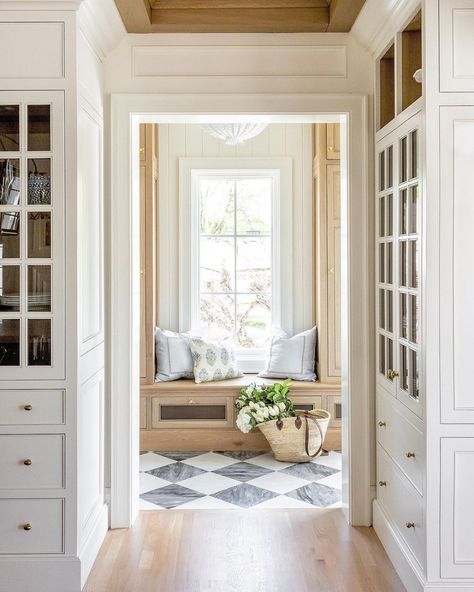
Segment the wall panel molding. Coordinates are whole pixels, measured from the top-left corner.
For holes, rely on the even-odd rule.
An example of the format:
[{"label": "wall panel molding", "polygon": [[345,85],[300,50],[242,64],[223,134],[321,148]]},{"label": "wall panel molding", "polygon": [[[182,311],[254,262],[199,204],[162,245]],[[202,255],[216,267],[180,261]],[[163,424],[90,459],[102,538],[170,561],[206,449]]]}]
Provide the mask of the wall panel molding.
[{"label": "wall panel molding", "polygon": [[474,92],[474,62],[472,58],[474,51],[474,37],[472,33],[474,26],[474,0],[440,0],[440,46],[444,48],[440,55],[440,92]]}]

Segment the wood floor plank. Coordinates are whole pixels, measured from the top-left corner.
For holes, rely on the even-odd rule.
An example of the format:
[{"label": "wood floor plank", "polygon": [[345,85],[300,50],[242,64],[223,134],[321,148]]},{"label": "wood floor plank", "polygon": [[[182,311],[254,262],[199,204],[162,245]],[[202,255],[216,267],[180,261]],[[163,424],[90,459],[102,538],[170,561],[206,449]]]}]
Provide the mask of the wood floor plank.
[{"label": "wood floor plank", "polygon": [[406,592],[373,530],[369,528],[352,528],[348,526],[341,509],[311,510],[299,510],[254,509],[248,510],[142,511],[134,528],[109,531],[83,592],[315,592]]}]

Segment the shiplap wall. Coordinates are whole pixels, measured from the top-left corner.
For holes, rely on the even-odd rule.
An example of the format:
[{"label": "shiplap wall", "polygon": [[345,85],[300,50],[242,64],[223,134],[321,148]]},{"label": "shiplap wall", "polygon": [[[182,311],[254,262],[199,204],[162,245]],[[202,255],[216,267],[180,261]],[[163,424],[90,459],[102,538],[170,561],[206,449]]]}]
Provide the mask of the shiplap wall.
[{"label": "shiplap wall", "polygon": [[212,137],[195,124],[169,124],[159,126],[159,170],[158,247],[159,251],[157,276],[159,281],[157,293],[157,321],[163,328],[178,331],[179,321],[179,157],[291,157],[293,161],[293,223],[293,328],[295,333],[310,327],[313,321],[312,292],[313,274],[312,251],[312,124],[271,124],[258,136],[237,147],[228,146],[223,142]]}]

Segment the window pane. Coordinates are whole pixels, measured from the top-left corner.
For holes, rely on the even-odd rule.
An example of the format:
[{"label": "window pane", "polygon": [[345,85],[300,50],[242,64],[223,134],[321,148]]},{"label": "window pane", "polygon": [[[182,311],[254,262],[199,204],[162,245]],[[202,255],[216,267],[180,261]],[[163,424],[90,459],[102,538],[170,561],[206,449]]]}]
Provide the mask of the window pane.
[{"label": "window pane", "polygon": [[0,311],[16,312],[20,311],[20,265],[4,265],[0,267]]},{"label": "window pane", "polygon": [[28,204],[51,204],[51,163],[50,159],[28,159]]},{"label": "window pane", "polygon": [[0,258],[20,258],[20,212],[7,212],[5,213],[0,213]]},{"label": "window pane", "polygon": [[28,258],[51,258],[51,213],[47,212],[28,212]]},{"label": "window pane", "polygon": [[200,182],[200,202],[201,234],[226,234],[233,233],[234,229],[234,181],[229,179],[214,179],[202,179]]},{"label": "window pane", "polygon": [[407,224],[408,216],[407,191],[406,188],[400,192],[400,234],[407,234],[408,230],[408,222]]},{"label": "window pane", "polygon": [[28,105],[28,151],[50,151],[50,105]]},{"label": "window pane", "polygon": [[28,266],[28,311],[51,311],[51,266],[37,265],[35,266]]},{"label": "window pane", "polygon": [[15,206],[20,204],[20,193],[21,189],[20,176],[20,169],[19,160],[14,160],[9,159],[5,160],[0,160],[0,205],[10,205]]},{"label": "window pane", "polygon": [[384,238],[385,234],[385,198],[383,195],[379,200],[379,236]]},{"label": "window pane", "polygon": [[215,295],[209,294],[207,295],[202,295],[200,299],[200,316],[201,324],[209,330],[209,337],[212,339],[221,339],[227,336],[233,336],[235,333],[235,300],[233,295]]},{"label": "window pane", "polygon": [[20,147],[19,144],[20,140],[19,131],[19,105],[0,105],[0,151],[19,151]]},{"label": "window pane", "polygon": [[236,335],[238,345],[245,348],[259,348],[264,346],[267,342],[269,338],[271,330],[271,297],[267,295],[248,294],[250,295],[239,295],[237,298],[237,320]]},{"label": "window pane", "polygon": [[20,320],[16,319],[0,319],[0,366],[19,366],[20,362]]},{"label": "window pane", "polygon": [[237,234],[269,234],[271,230],[272,206],[271,200],[272,180],[269,178],[262,178],[258,179],[246,179],[238,180],[236,184],[237,188]]},{"label": "window pane", "polygon": [[409,207],[410,213],[409,217],[410,221],[410,233],[414,234],[417,233],[418,224],[417,223],[417,200],[418,186],[415,186],[410,189],[410,200]]},{"label": "window pane", "polygon": [[237,238],[237,292],[271,292],[271,239],[262,237],[260,238]]},{"label": "window pane", "polygon": [[202,237],[200,243],[200,284],[202,292],[232,292],[234,289],[234,239],[222,237]]},{"label": "window pane", "polygon": [[51,319],[28,319],[28,364],[31,366],[51,366]]}]

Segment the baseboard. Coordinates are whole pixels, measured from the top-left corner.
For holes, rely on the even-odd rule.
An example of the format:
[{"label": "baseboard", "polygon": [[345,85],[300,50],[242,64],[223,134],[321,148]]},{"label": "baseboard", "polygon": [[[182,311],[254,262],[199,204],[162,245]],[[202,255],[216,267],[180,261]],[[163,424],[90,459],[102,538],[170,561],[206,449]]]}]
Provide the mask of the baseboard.
[{"label": "baseboard", "polygon": [[108,506],[104,503],[97,514],[93,528],[91,529],[87,538],[83,545],[79,554],[80,564],[80,568],[81,590],[84,585],[88,577],[106,534],[108,530],[109,525]]},{"label": "baseboard", "polygon": [[37,557],[1,557],[0,562],[0,592],[81,592],[81,565],[78,557],[57,557],[53,558]]},{"label": "baseboard", "polygon": [[407,591],[408,592],[424,592],[426,591],[424,578],[417,564],[411,555],[405,548],[405,546],[391,526],[387,517],[382,509],[376,500],[373,501],[373,526],[387,554],[395,568]]},{"label": "baseboard", "polygon": [[442,582],[427,583],[424,588],[424,592],[474,592],[474,581],[469,582],[447,583]]}]

